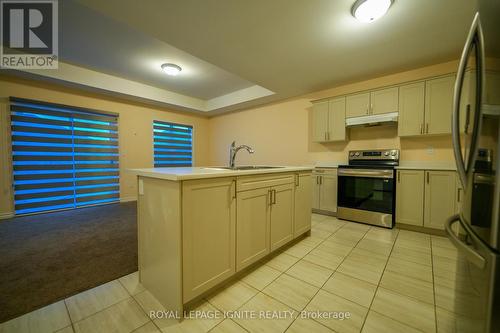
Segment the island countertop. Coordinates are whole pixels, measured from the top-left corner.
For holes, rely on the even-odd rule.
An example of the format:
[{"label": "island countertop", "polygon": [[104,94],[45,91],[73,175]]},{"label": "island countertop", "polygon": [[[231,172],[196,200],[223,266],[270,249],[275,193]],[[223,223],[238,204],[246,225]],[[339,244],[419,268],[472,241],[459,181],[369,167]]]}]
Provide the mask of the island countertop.
[{"label": "island countertop", "polygon": [[253,169],[239,170],[223,169],[216,167],[201,167],[155,168],[133,169],[129,169],[128,171],[138,176],[139,176],[176,181],[211,178],[226,177],[250,175],[267,174],[292,172],[305,171],[312,171],[315,166],[274,166],[273,168]]}]

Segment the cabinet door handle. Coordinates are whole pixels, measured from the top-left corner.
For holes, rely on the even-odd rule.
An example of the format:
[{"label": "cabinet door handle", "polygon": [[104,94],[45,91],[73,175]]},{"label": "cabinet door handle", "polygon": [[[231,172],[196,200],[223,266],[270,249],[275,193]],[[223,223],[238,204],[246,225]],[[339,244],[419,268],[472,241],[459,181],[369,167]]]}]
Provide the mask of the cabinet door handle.
[{"label": "cabinet door handle", "polygon": [[430,176],[429,172],[426,172],[426,181],[428,185],[430,181]]},{"label": "cabinet door handle", "polygon": [[460,202],[461,200],[461,190],[459,187],[457,190],[457,202]]},{"label": "cabinet door handle", "polygon": [[423,125],[421,122],[420,127],[420,134],[423,134]]},{"label": "cabinet door handle", "polygon": [[429,134],[429,123],[426,123],[426,134]]},{"label": "cabinet door handle", "polygon": [[236,191],[236,181],[234,178],[232,181],[232,186],[234,189],[234,190],[233,194],[232,199],[236,199],[237,192]]},{"label": "cabinet door handle", "polygon": [[270,207],[272,204],[272,190],[268,190],[269,204]]},{"label": "cabinet door handle", "polygon": [[323,182],[322,181],[323,177],[322,179],[322,176],[320,176],[320,184],[321,186]]},{"label": "cabinet door handle", "polygon": [[319,185],[319,176],[316,176],[316,184]]},{"label": "cabinet door handle", "polygon": [[399,170],[397,174],[398,176],[398,183],[400,183],[400,172]]},{"label": "cabinet door handle", "polygon": [[276,204],[276,191],[274,188],[272,191],[272,204]]},{"label": "cabinet door handle", "polygon": [[295,181],[295,186],[299,186],[299,183],[300,179],[298,178],[300,178],[299,174],[294,175],[296,176]]}]

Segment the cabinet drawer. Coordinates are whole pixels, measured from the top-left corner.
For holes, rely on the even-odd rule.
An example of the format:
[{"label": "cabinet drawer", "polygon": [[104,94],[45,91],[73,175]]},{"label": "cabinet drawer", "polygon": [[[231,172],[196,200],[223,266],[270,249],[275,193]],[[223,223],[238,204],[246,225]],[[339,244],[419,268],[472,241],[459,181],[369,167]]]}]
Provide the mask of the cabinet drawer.
[{"label": "cabinet drawer", "polygon": [[238,192],[260,188],[268,187],[286,184],[295,183],[295,173],[283,173],[281,174],[274,174],[258,176],[243,176],[237,178],[237,188],[236,186]]}]

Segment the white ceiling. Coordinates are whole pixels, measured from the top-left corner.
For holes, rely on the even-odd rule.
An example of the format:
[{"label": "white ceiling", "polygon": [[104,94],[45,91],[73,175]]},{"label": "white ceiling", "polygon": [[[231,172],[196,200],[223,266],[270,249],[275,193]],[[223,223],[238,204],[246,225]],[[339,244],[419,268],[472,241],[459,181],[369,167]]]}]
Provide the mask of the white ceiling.
[{"label": "white ceiling", "polygon": [[[62,60],[69,63],[202,100],[212,106],[202,111],[218,112],[235,110],[331,87],[345,83],[459,58],[477,0],[395,0],[387,15],[372,24],[360,23],[349,14],[354,0],[145,0],[63,0],[61,13],[62,19],[60,51]],[[180,64],[186,71],[174,78],[168,77],[159,70],[159,65],[166,61]],[[243,97],[243,93],[256,85],[264,93]],[[223,104],[210,103],[214,98]]]}]

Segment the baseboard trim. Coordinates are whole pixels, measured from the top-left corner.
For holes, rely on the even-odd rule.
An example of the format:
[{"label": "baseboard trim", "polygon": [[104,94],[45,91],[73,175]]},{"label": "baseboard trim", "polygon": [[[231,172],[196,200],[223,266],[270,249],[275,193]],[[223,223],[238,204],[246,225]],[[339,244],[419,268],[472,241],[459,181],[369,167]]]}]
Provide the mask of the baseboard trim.
[{"label": "baseboard trim", "polygon": [[14,213],[13,212],[10,212],[6,213],[0,213],[0,220],[4,219],[8,219],[14,217]]},{"label": "baseboard trim", "polygon": [[418,232],[427,234],[432,235],[442,236],[446,236],[446,232],[443,230],[438,229],[428,228],[421,226],[408,225],[408,224],[395,223],[395,228],[397,228],[401,230],[405,230]]},{"label": "baseboard trim", "polygon": [[338,215],[336,214],[338,213],[329,211],[317,209],[314,209],[313,207],[312,212],[313,213],[322,215],[326,215],[335,217]]},{"label": "baseboard trim", "polygon": [[129,196],[127,197],[121,197],[120,199],[120,203],[130,202],[135,201],[137,201],[137,197],[135,196]]}]

